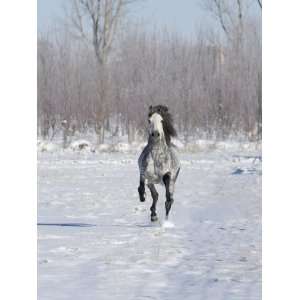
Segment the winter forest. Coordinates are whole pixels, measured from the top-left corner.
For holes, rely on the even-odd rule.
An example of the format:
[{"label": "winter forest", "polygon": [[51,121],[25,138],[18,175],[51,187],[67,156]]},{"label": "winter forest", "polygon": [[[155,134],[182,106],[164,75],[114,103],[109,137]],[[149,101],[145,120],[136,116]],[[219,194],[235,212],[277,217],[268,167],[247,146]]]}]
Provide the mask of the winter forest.
[{"label": "winter forest", "polygon": [[261,42],[261,0],[200,0],[195,9],[203,11],[212,19],[205,28],[195,27],[195,32],[189,37],[168,28],[161,28],[153,24],[150,29],[143,21],[131,20],[131,12],[140,1],[126,0],[72,0],[65,3],[63,20],[53,21],[50,30],[38,32],[38,137],[47,140],[63,136],[64,146],[69,142],[76,133],[84,134],[88,132],[94,134],[98,144],[105,143],[107,139],[123,137],[130,143],[145,138],[148,106],[152,104],[166,104],[173,113],[178,132],[183,143],[195,138],[203,138],[220,140],[239,138],[251,141],[259,141],[261,137]]}]

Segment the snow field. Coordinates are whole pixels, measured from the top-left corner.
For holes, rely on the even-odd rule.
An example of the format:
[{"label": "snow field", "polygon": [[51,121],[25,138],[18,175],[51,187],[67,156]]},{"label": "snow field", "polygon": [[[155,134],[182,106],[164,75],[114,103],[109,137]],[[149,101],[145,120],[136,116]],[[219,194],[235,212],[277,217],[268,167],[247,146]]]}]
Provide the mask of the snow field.
[{"label": "snow field", "polygon": [[164,221],[164,188],[158,185],[159,198],[158,207],[159,222],[154,224],[150,222],[150,194],[148,190],[145,204],[139,202],[137,192],[138,180],[137,153],[104,153],[85,151],[70,151],[38,152],[38,299],[102,299],[106,300],[115,299],[185,299],[190,300],[207,299],[211,300],[226,299],[261,299],[261,157],[259,152],[247,147],[237,149],[233,146],[222,150],[218,149],[194,153],[180,153],[182,168],[175,189],[175,201],[168,221]]}]

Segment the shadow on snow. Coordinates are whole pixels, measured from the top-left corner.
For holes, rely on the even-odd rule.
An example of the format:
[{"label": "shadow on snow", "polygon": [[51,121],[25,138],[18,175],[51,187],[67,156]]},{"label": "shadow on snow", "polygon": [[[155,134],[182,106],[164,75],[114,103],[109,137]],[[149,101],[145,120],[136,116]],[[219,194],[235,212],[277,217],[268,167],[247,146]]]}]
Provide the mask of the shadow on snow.
[{"label": "shadow on snow", "polygon": [[79,223],[37,223],[38,226],[53,226],[70,227],[91,227],[96,226],[95,224]]},{"label": "shadow on snow", "polygon": [[148,224],[115,224],[107,225],[97,224],[79,223],[37,223],[37,226],[49,226],[68,227],[97,227],[95,226],[102,227],[118,227],[141,228],[148,228],[157,227],[161,224],[156,224],[152,223]]}]

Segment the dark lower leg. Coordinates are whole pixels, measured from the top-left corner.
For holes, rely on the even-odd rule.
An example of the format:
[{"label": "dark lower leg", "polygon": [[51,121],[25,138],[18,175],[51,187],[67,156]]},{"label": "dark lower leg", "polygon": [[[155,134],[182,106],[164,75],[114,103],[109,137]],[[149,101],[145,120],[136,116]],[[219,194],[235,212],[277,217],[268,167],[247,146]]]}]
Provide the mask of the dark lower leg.
[{"label": "dark lower leg", "polygon": [[140,184],[138,188],[139,196],[141,202],[144,202],[145,200],[145,185],[144,180],[143,182],[141,179]]},{"label": "dark lower leg", "polygon": [[157,218],[156,209],[156,204],[158,200],[158,192],[156,190],[154,185],[152,184],[148,185],[148,186],[150,190],[153,201],[151,208],[150,206],[151,214],[151,221],[155,221],[159,218]]},{"label": "dark lower leg", "polygon": [[173,196],[173,190],[171,182],[170,174],[168,172],[165,176],[164,174],[163,181],[164,182],[166,189],[166,200],[165,205],[166,213],[166,217],[167,219],[172,205],[174,201]]}]

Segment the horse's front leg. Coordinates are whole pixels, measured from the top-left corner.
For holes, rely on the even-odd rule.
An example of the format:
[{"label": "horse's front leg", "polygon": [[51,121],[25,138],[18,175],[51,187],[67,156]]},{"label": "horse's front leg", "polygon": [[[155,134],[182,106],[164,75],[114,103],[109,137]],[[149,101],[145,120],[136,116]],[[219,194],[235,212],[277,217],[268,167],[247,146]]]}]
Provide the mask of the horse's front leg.
[{"label": "horse's front leg", "polygon": [[153,222],[158,220],[158,218],[156,212],[156,204],[158,200],[158,195],[159,197],[157,190],[155,188],[154,184],[148,184],[148,187],[151,193],[151,194],[153,201],[151,208],[150,206],[151,214],[151,221],[153,221]]},{"label": "horse's front leg", "polygon": [[171,175],[170,173],[166,173],[163,177],[163,181],[165,185],[166,191],[166,200],[165,204],[166,214],[166,219],[168,219],[168,216],[172,205],[174,201],[173,197],[174,189],[174,183],[171,179]]},{"label": "horse's front leg", "polygon": [[139,197],[141,202],[144,202],[145,200],[145,180],[144,176],[140,176],[140,183],[138,189]]}]

